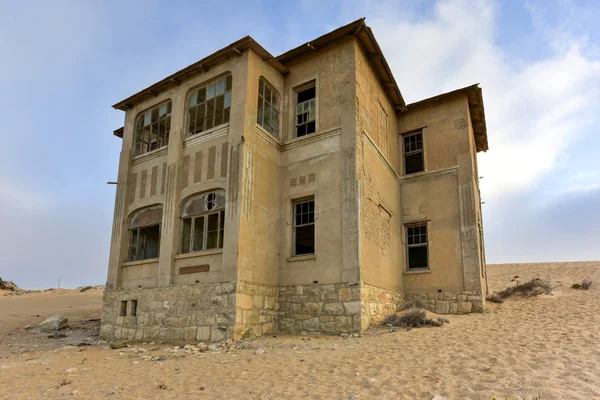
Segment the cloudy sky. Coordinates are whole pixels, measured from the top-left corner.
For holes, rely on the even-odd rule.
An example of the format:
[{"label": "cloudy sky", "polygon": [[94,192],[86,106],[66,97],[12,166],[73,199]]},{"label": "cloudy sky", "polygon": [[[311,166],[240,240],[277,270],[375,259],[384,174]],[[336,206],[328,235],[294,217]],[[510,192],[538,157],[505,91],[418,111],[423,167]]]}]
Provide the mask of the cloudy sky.
[{"label": "cloudy sky", "polygon": [[5,148],[0,159],[0,276],[27,288],[55,287],[58,276],[66,287],[105,283],[115,186],[105,184],[116,179],[120,141],[111,132],[123,124],[123,112],[113,110],[110,105],[249,33],[275,56],[359,17],[366,17],[384,51],[407,103],[478,82],[483,87],[490,151],[479,155],[487,253],[489,263],[582,260],[600,260],[600,6],[596,0],[516,1],[510,0],[334,1],[300,0],[293,3],[274,1],[165,2],[153,1],[0,1],[0,111],[0,138]]}]

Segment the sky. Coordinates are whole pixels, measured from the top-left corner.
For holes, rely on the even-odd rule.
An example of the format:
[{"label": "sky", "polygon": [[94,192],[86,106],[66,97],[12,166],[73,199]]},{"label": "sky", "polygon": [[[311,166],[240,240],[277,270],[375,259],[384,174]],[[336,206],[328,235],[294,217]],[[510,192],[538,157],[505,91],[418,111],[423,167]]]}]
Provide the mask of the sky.
[{"label": "sky", "polygon": [[321,0],[188,2],[182,1],[0,1],[0,117],[0,139],[5,148],[0,159],[0,276],[26,288],[55,287],[60,277],[62,288],[104,283],[106,279],[115,190],[105,182],[116,180],[121,142],[111,131],[123,125],[124,112],[111,109],[111,105],[248,34],[275,56],[360,17],[366,17],[386,57],[407,103],[479,82],[483,90],[490,151],[479,155],[487,263],[600,260],[600,23],[600,4],[595,0],[483,0],[325,1]]}]

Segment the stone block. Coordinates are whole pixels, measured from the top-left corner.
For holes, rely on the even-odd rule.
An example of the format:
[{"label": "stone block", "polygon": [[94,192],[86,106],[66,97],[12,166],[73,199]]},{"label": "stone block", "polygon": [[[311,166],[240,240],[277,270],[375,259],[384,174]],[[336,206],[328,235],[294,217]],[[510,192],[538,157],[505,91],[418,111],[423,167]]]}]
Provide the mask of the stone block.
[{"label": "stone block", "polygon": [[338,289],[338,296],[339,300],[344,301],[348,301],[352,300],[352,289],[348,288],[340,288],[342,289]]},{"label": "stone block", "polygon": [[262,333],[265,334],[271,333],[273,329],[273,325],[270,323],[266,323],[262,325]]},{"label": "stone block", "polygon": [[346,314],[360,314],[361,308],[361,302],[359,301],[353,301],[351,302],[345,302],[343,303],[345,310]]},{"label": "stone block", "polygon": [[303,329],[307,331],[319,331],[320,329],[320,322],[319,318],[312,318],[307,320],[303,321],[302,326]]},{"label": "stone block", "polygon": [[464,302],[468,301],[468,296],[469,295],[461,294],[457,296],[457,300],[460,302]]},{"label": "stone block", "polygon": [[482,296],[480,295],[468,295],[468,301],[473,302],[483,302],[484,300]]},{"label": "stone block", "polygon": [[234,313],[232,312],[224,312],[222,313],[218,313],[216,316],[216,322],[219,324],[232,324],[234,319]]},{"label": "stone block", "polygon": [[259,322],[259,310],[255,309],[253,309],[247,311],[247,321],[245,321],[249,324],[258,324]]},{"label": "stone block", "polygon": [[307,314],[316,315],[321,313],[322,305],[322,303],[318,303],[310,302],[309,303],[305,303],[303,306],[303,313]]},{"label": "stone block", "polygon": [[170,340],[177,341],[183,341],[185,337],[184,330],[184,328],[170,328],[169,337]]},{"label": "stone block", "polygon": [[462,301],[458,303],[458,313],[461,314],[466,314],[471,312],[472,307],[472,303],[467,301]]},{"label": "stone block", "polygon": [[260,308],[264,308],[264,296],[260,295],[255,295],[253,298],[253,303],[254,307]]},{"label": "stone block", "polygon": [[302,305],[298,303],[292,303],[290,306],[291,312],[294,313],[302,313]]},{"label": "stone block", "polygon": [[265,308],[269,309],[273,309],[274,307],[275,301],[275,297],[272,295],[268,295],[265,297],[264,306]]},{"label": "stone block", "polygon": [[344,313],[344,307],[342,303],[336,302],[334,303],[327,303],[323,305],[323,313],[327,315],[343,315]]},{"label": "stone block", "polygon": [[457,314],[458,312],[458,303],[454,302],[451,302],[450,305],[450,314]]},{"label": "stone block", "polygon": [[184,340],[188,342],[194,341],[196,339],[197,333],[197,327],[188,327],[184,328]]},{"label": "stone block", "polygon": [[450,311],[450,303],[447,301],[440,300],[436,302],[435,312],[439,314],[448,314]]},{"label": "stone block", "polygon": [[483,313],[484,311],[484,303],[481,301],[471,301],[472,306],[471,311],[471,312],[476,313]]},{"label": "stone block", "polygon": [[227,339],[227,327],[215,326],[214,325],[211,329],[211,335],[210,340],[213,342],[219,342],[223,341]]},{"label": "stone block", "polygon": [[211,332],[211,327],[209,326],[201,326],[197,328],[196,339],[198,341],[208,341],[210,340]]},{"label": "stone block", "polygon": [[251,309],[253,304],[253,300],[250,296],[243,294],[238,294],[237,297],[237,306],[243,309]]}]

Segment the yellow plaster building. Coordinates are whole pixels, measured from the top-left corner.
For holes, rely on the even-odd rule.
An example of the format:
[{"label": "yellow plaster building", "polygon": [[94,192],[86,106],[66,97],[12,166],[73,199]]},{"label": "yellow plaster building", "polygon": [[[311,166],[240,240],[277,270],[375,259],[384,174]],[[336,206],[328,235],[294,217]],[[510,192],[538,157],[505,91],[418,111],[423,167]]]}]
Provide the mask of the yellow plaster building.
[{"label": "yellow plaster building", "polygon": [[428,309],[441,313],[466,313],[483,311],[486,276],[476,152],[487,150],[487,137],[481,89],[476,85],[407,105],[370,28],[360,19],[276,57],[247,36],[114,105],[125,112],[125,125],[113,133],[123,139],[119,170],[101,336],[114,339],[158,339],[218,342],[228,338],[257,337],[270,332],[335,334],[361,332],[399,309],[406,300],[419,299]]}]

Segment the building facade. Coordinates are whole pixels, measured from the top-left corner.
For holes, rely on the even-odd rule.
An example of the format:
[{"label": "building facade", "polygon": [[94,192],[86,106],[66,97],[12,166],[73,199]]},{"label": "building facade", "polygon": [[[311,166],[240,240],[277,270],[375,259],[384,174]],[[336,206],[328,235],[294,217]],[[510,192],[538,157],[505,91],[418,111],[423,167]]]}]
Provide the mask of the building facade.
[{"label": "building facade", "polygon": [[370,28],[360,19],[275,58],[248,36],[114,105],[125,112],[125,126],[114,133],[122,139],[108,273],[104,302],[101,336],[113,339],[154,339],[211,341],[255,337],[268,333],[359,333],[396,311],[405,301],[417,298],[429,309],[441,313],[466,313],[483,311],[486,276],[476,153],[488,149],[481,89],[476,85],[407,105]]}]

